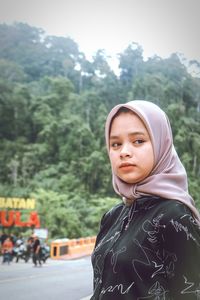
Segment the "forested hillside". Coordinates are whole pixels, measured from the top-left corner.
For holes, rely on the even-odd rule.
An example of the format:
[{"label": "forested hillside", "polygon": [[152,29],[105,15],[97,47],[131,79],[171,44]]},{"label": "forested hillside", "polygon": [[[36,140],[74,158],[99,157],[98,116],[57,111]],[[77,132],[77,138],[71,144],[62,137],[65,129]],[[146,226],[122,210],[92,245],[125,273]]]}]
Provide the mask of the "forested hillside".
[{"label": "forested hillside", "polygon": [[42,227],[48,228],[51,237],[76,237],[96,234],[101,215],[115,203],[119,201],[114,193],[112,188],[110,167],[104,143],[104,123],[108,112],[114,105],[135,99],[143,99],[152,101],[160,105],[167,113],[172,124],[175,145],[188,173],[189,179],[189,189],[197,204],[200,209],[200,79],[191,76],[177,54],[173,54],[167,60],[156,56],[144,61],[142,48],[137,44],[131,43],[124,52],[119,54],[120,75],[116,76],[108,64],[106,53],[100,49],[93,58],[92,62],[87,60],[84,54],[79,51],[79,47],[71,38],[65,37],[47,36],[42,29],[31,27],[26,24],[17,23],[13,25],[0,24],[0,190],[0,197],[35,197]]}]

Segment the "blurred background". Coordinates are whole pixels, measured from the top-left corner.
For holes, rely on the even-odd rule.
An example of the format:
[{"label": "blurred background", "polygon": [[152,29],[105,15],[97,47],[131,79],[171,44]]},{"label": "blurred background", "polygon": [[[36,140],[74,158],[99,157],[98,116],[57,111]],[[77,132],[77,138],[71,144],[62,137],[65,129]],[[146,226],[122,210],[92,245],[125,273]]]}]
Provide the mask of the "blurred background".
[{"label": "blurred background", "polygon": [[[121,200],[113,193],[110,165],[107,156],[104,139],[104,124],[108,112],[114,105],[136,99],[142,99],[153,101],[165,110],[171,121],[176,149],[188,173],[189,181],[189,190],[200,209],[200,30],[199,21],[200,5],[198,0],[139,0],[79,0],[67,1],[27,0],[0,0],[0,221],[1,231],[28,237],[37,226],[46,231],[48,239],[65,238],[76,238],[96,235],[102,214]],[[34,206],[27,205],[29,199],[34,199]],[[16,211],[20,213],[17,220]]]}]

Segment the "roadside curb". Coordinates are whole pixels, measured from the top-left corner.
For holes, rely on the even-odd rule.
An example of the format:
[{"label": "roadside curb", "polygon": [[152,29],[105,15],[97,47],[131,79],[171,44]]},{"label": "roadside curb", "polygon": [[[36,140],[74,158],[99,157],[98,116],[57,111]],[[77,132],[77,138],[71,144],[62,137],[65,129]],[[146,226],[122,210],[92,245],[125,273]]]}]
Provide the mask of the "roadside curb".
[{"label": "roadside curb", "polygon": [[79,259],[85,257],[91,256],[91,254],[85,253],[82,253],[78,254],[71,254],[63,255],[59,258],[54,259],[53,257],[52,260],[58,260],[56,261],[65,260],[72,260]]}]

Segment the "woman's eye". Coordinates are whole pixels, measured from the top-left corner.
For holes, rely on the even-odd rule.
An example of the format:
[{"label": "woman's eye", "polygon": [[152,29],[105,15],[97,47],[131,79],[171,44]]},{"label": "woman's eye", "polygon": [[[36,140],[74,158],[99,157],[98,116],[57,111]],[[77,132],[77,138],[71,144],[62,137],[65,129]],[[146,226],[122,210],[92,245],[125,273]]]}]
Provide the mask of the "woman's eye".
[{"label": "woman's eye", "polygon": [[140,144],[144,143],[144,140],[140,139],[136,140],[133,142],[136,144]]},{"label": "woman's eye", "polygon": [[122,144],[115,142],[111,144],[112,149],[113,148],[116,148],[120,146]]}]

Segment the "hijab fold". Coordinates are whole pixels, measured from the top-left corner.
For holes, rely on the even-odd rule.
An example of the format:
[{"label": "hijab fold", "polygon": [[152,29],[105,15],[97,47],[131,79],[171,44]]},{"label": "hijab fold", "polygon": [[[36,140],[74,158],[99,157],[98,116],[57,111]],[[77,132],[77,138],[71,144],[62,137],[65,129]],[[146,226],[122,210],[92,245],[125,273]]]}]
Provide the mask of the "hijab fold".
[{"label": "hijab fold", "polygon": [[200,221],[200,216],[192,198],[188,192],[188,183],[186,171],[179,158],[173,144],[173,138],[170,123],[166,114],[155,104],[151,102],[142,100],[135,100],[124,104],[119,104],[112,109],[107,118],[105,130],[106,142],[108,152],[109,154],[109,137],[111,124],[114,117],[120,108],[124,107],[129,109],[137,115],[143,122],[150,136],[152,142],[154,153],[154,167],[150,175],[139,183],[133,184],[127,183],[123,181],[112,171],[113,187],[116,193],[126,199],[128,203],[132,203],[134,200],[143,196],[152,195],[159,196],[163,198],[180,201],[189,207],[196,219]]}]

